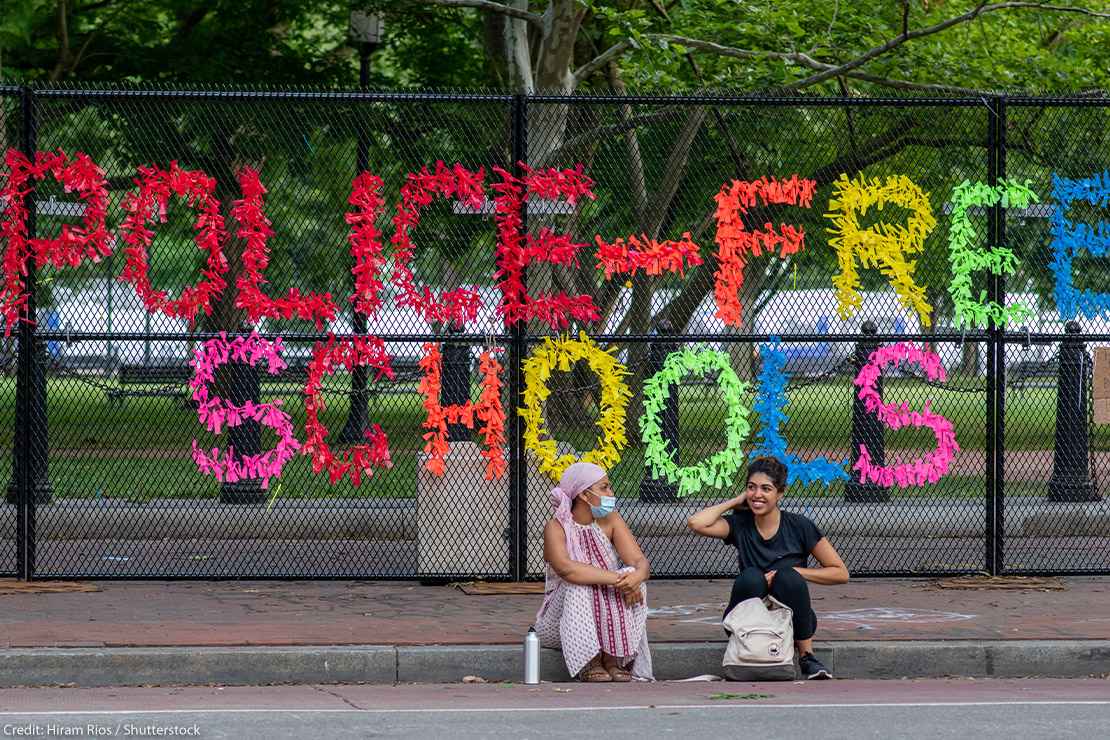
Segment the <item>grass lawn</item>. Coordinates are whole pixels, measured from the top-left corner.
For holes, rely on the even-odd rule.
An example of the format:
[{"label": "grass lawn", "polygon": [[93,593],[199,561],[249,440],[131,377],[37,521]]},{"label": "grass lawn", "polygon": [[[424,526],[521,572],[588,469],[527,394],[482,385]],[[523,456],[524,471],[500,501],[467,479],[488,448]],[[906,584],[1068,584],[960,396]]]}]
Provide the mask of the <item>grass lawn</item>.
[{"label": "grass lawn", "polygon": [[[173,398],[129,398],[114,402],[101,390],[72,378],[51,378],[48,389],[52,481],[58,497],[101,497],[137,500],[166,497],[214,497],[219,490],[216,481],[197,472],[190,453],[193,438],[208,447],[226,445],[226,435],[215,437],[202,430],[195,413]],[[313,475],[308,459],[299,457],[285,467],[278,496],[286,498],[365,497],[410,496],[414,494],[418,452],[422,447],[423,407],[415,392],[384,396],[371,403],[371,418],[389,434],[394,466],[356,489],[347,481],[332,487],[324,474]],[[848,449],[852,385],[842,378],[792,390],[784,432],[791,449],[805,457]],[[883,397],[919,407],[927,399],[955,424],[958,442],[965,450],[982,449],[985,444],[984,393],[938,389],[913,380],[887,379]],[[718,449],[722,435],[724,408],[715,386],[686,386],[680,392],[680,459],[687,464],[704,458]],[[1052,449],[1056,396],[1054,388],[1007,391],[1006,446],[1010,450]],[[633,441],[611,474],[620,495],[636,496],[644,468],[638,440]],[[975,498],[982,496],[982,478],[953,476],[936,486],[910,490],[909,496]],[[14,423],[14,377],[0,378],[0,447],[3,451],[8,470]],[[295,388],[263,385],[263,398],[283,397],[299,438],[303,439],[304,408]],[[932,432],[912,429],[887,432],[888,447],[908,450],[932,448]],[[329,394],[322,420],[336,437],[347,415],[347,398],[341,394]],[[582,451],[594,446],[594,426],[554,430],[555,436]],[[794,492],[800,496],[841,496],[839,483],[829,489],[814,485]],[[1092,442],[1095,449],[1110,450],[1110,428],[1097,426]],[[342,388],[350,384],[346,375],[339,374],[328,380],[329,387]],[[263,430],[263,446],[273,444],[272,434]]]}]

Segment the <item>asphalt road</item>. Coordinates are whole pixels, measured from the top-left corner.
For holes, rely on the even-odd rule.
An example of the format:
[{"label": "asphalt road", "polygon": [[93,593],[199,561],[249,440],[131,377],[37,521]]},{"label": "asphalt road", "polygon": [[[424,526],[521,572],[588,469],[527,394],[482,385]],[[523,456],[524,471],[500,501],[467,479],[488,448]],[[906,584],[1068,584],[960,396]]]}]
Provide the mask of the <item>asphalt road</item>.
[{"label": "asphalt road", "polygon": [[566,684],[533,687],[518,685],[296,686],[99,689],[0,689],[0,735],[7,737],[153,737],[262,738],[449,737],[453,740],[472,738],[735,736],[834,738],[1086,738],[1110,736],[1110,680],[951,681],[846,681],[782,684],[666,683],[647,685],[593,686]]}]

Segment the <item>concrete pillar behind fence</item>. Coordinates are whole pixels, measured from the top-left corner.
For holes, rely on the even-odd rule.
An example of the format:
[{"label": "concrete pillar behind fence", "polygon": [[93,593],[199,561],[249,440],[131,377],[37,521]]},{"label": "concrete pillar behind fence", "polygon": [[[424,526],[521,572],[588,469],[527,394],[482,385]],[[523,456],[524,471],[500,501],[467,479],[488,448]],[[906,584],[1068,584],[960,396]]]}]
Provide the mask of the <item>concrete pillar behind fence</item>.
[{"label": "concrete pillar behind fence", "polygon": [[1061,343],[1058,374],[1053,469],[1048,486],[1048,500],[1053,501],[1091,501],[1100,500],[1090,473],[1089,404],[1088,359],[1079,324],[1070,320],[1065,327],[1066,336]]},{"label": "concrete pillar behind fence", "polygon": [[[465,404],[470,398],[471,372],[471,363],[470,348],[469,344],[446,342],[442,353],[443,367],[441,382],[440,403],[444,406]],[[463,424],[448,424],[448,440],[452,442],[461,441],[468,441],[472,439],[470,430]]]},{"label": "concrete pillar behind fence", "polygon": [[[885,465],[885,444],[883,424],[874,413],[867,410],[864,403],[858,396],[856,385],[851,385],[852,401],[851,436],[851,464],[853,468],[859,458],[860,444],[866,445],[873,465]],[[889,489],[870,482],[862,483],[858,482],[858,475],[853,469],[851,473],[852,479],[844,485],[845,502],[888,502],[890,497]],[[868,363],[870,354],[879,348],[880,344],[876,339],[867,339],[856,344],[853,367],[856,374]],[[862,326],[862,333],[871,337],[877,335],[877,327],[872,321],[866,321]],[[876,382],[876,387],[881,399],[883,391],[883,382],[881,376]]]},{"label": "concrete pillar behind fence", "polygon": [[[661,414],[660,425],[663,438],[673,450],[676,465],[679,461],[679,385],[674,383],[669,390],[669,396]],[[662,337],[650,345],[645,378],[651,376],[662,369],[666,356],[679,348],[678,344],[662,338],[674,334],[672,325],[667,320],[661,320],[656,328],[656,334]],[[677,485],[670,483],[665,479],[652,478],[645,467],[645,474],[641,481],[640,490],[640,500],[646,502],[671,502],[677,500]]]}]

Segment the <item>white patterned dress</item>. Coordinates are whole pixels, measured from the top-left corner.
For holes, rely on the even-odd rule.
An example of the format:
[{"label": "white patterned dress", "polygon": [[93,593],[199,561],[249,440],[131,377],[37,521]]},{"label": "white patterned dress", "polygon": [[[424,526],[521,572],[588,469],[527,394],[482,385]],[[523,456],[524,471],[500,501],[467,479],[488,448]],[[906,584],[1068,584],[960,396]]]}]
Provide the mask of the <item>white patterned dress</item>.
[{"label": "white patterned dress", "polygon": [[[631,673],[635,679],[653,680],[652,664],[646,631],[646,584],[641,584],[642,603],[628,607],[619,591],[611,586],[577,585],[564,582],[548,564],[544,600],[538,613],[535,628],[542,645],[551,648],[561,648],[569,673],[574,677],[600,652],[617,657],[623,668],[632,663]],[[578,552],[583,554],[589,564],[602,569],[618,572],[634,570],[629,567],[622,567],[610,540],[596,523],[584,525],[571,521]]]}]

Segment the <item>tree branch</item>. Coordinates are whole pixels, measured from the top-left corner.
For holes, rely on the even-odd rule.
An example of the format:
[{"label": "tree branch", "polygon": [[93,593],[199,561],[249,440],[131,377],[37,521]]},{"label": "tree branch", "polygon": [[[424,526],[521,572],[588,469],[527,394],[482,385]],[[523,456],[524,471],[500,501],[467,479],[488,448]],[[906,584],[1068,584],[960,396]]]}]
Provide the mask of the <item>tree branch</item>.
[{"label": "tree branch", "polygon": [[606,66],[609,62],[615,60],[633,46],[629,40],[622,40],[613,45],[592,60],[582,66],[577,70],[573,74],[576,83],[580,82]]},{"label": "tree branch", "polygon": [[[651,37],[722,56],[749,59],[773,59],[792,62],[811,69],[822,70],[822,78],[818,82],[833,76],[832,72],[839,68],[834,65],[821,62],[802,52],[781,52],[748,50],[725,46],[715,43],[668,34],[650,34]],[[960,94],[982,95],[985,91],[955,86],[912,82],[895,78],[887,78],[854,70],[846,72],[844,76],[903,90],[914,90]],[[813,76],[784,86],[784,89],[799,89],[817,83],[806,81],[817,78]]]},{"label": "tree branch", "polygon": [[[745,59],[775,60],[794,63],[813,70],[818,73],[784,86],[785,89],[802,89],[839,76],[846,76],[898,89],[963,94],[984,94],[982,90],[955,86],[919,83],[867,74],[856,70],[870,61],[908,42],[936,34],[958,25],[969,22],[989,13],[1011,10],[1037,10],[1056,13],[1073,13],[1095,18],[1110,18],[1110,13],[1094,11],[1086,8],[1062,6],[1016,0],[991,4],[981,4],[963,14],[914,31],[908,31],[908,14],[902,19],[906,24],[902,33],[882,44],[872,48],[849,61],[839,65],[822,62],[805,53],[741,49],[703,40],[673,34],[655,33],[645,35],[649,38],[661,40],[721,56]],[[630,40],[621,40],[575,72],[576,81],[582,79],[633,48]]]},{"label": "tree branch", "polygon": [[663,171],[664,175],[656,194],[649,206],[646,214],[651,220],[641,224],[651,238],[659,238],[666,216],[686,172],[690,151],[703,124],[707,111],[704,106],[697,106],[691,111],[668,156]]},{"label": "tree branch", "polygon": [[78,67],[83,59],[88,48],[97,34],[96,29],[90,33],[82,44],[77,53],[74,57],[67,74],[71,75],[75,73]]},{"label": "tree branch", "polygon": [[950,94],[978,96],[990,93],[980,89],[930,83],[917,83],[896,78],[888,78],[861,72],[853,72],[846,75],[848,77],[895,89]]},{"label": "tree branch", "polygon": [[447,7],[472,8],[487,12],[492,12],[523,20],[537,27],[542,27],[543,21],[543,15],[509,6],[490,0],[421,0],[425,3]]},{"label": "tree branch", "polygon": [[57,15],[57,20],[59,47],[56,63],[48,78],[52,82],[60,80],[71,57],[70,42],[68,30],[68,12],[65,0],[61,0],[58,4]]},{"label": "tree branch", "polygon": [[553,150],[544,158],[536,159],[536,166],[548,166],[559,156],[571,151],[579,146],[593,144],[600,138],[613,134],[620,134],[646,125],[668,121],[676,118],[681,114],[676,108],[667,108],[663,110],[637,116],[611,124],[602,125],[584,132],[566,140],[558,148]]},{"label": "tree branch", "polygon": [[882,44],[867,51],[848,62],[831,68],[792,84],[790,87],[806,87],[836,76],[844,74],[863,65],[877,57],[883,55],[907,42],[936,34],[957,25],[969,22],[985,14],[1007,10],[1039,10],[1051,12],[1072,12],[1099,18],[1110,18],[1110,14],[1093,11],[1084,8],[1049,5],[1040,3],[1015,1],[990,4],[981,4],[962,14],[914,31],[906,31]]},{"label": "tree branch", "polygon": [[774,59],[782,61],[789,61],[807,66],[821,63],[800,52],[784,52],[747,50],[727,46],[713,42],[672,34],[651,33],[645,34],[648,38],[657,39],[722,56],[749,59]]},{"label": "tree branch", "polygon": [[74,9],[76,13],[83,13],[89,11],[96,10],[112,4],[115,0],[99,0],[98,2],[94,2]]}]

